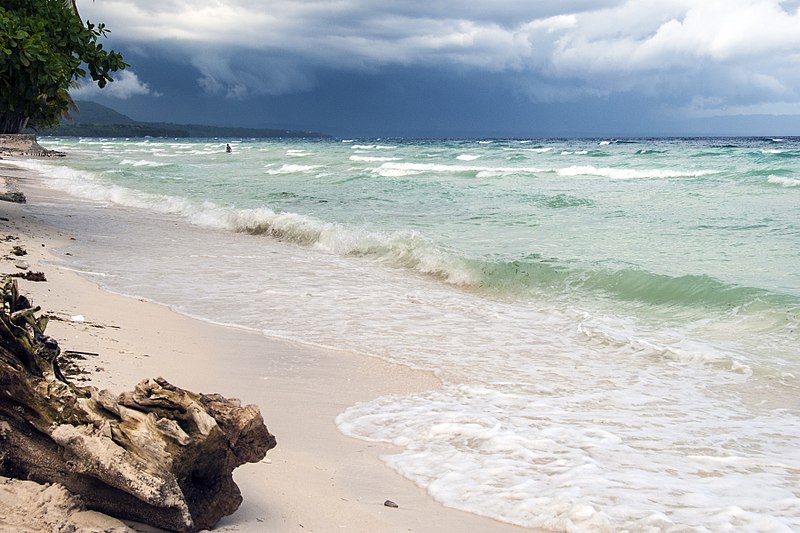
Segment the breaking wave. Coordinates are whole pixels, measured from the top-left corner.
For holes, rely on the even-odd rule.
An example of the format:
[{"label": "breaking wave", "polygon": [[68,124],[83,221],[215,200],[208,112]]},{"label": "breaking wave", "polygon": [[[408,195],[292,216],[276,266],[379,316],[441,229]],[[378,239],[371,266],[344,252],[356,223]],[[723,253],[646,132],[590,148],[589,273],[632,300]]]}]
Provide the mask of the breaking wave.
[{"label": "breaking wave", "polygon": [[276,169],[269,168],[266,171],[267,174],[274,175],[300,173],[311,171],[319,168],[319,165],[305,165],[287,164],[283,164],[280,168]]},{"label": "breaking wave", "polygon": [[[730,308],[760,302],[780,307],[800,307],[796,298],[759,289],[728,284],[710,277],[698,275],[670,276],[637,269],[583,269],[557,260],[534,255],[517,260],[490,260],[466,257],[444,248],[420,233],[410,230],[387,232],[368,231],[361,227],[329,222],[294,213],[276,212],[268,207],[240,209],[218,205],[212,202],[194,202],[185,198],[141,192],[115,185],[106,185],[89,173],[32,162],[16,162],[49,175],[52,186],[80,197],[180,216],[197,225],[269,237],[306,246],[313,246],[336,254],[368,258],[432,276],[448,284],[510,296],[530,294],[542,291],[561,293],[588,292],[615,300],[661,307],[695,307]],[[403,164],[401,168],[437,169],[444,166],[452,171],[453,165],[419,165]]]},{"label": "breaking wave", "polygon": [[800,157],[800,150],[794,149],[768,149],[766,150],[762,150],[761,154],[772,156],[779,158],[796,158]]},{"label": "breaking wave", "polygon": [[776,175],[773,174],[768,176],[768,183],[785,187],[796,187],[800,186],[800,179]]},{"label": "breaking wave", "polygon": [[169,165],[169,163],[162,163],[146,160],[135,160],[123,159],[119,164],[120,166],[149,167],[161,167]]},{"label": "breaking wave", "polygon": [[446,173],[454,175],[464,175],[476,177],[489,177],[512,174],[540,174],[553,173],[560,176],[569,177],[601,177],[615,180],[636,179],[649,179],[695,178],[718,174],[717,170],[681,170],[598,167],[591,165],[574,165],[562,168],[472,166],[462,165],[425,163],[385,162],[372,172],[384,177],[398,177],[416,175],[428,173]]},{"label": "breaking wave", "polygon": [[557,174],[561,176],[591,176],[622,180],[627,179],[635,179],[658,178],[662,179],[677,178],[689,178],[702,177],[717,174],[719,171],[711,170],[677,170],[655,169],[614,168],[610,167],[580,166],[574,166],[569,167],[557,170]]}]

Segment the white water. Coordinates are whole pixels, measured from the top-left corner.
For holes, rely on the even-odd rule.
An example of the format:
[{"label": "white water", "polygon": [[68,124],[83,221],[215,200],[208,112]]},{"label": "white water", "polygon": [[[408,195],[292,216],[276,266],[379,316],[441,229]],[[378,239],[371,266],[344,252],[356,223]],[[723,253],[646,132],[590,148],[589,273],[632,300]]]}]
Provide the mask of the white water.
[{"label": "white water", "polygon": [[[292,181],[257,183],[266,190],[246,189],[250,199],[269,192],[274,201],[248,202],[232,193],[252,170],[246,166],[206,167],[203,172],[226,172],[227,181],[200,184],[193,175],[186,155],[217,157],[210,143],[100,143],[97,168],[120,166],[140,173],[118,180],[67,160],[75,168],[41,167],[55,187],[90,200],[77,211],[50,205],[39,214],[86,236],[73,250],[77,268],[102,274],[96,281],[119,292],[150,297],[192,315],[256,329],[266,334],[358,351],[437,372],[446,384],[443,390],[414,396],[381,398],[349,408],[336,419],[341,430],[356,437],[396,443],[403,451],[384,460],[447,505],[523,525],[567,531],[800,531],[800,498],[798,316],[779,299],[798,292],[791,272],[766,267],[745,273],[725,256],[740,234],[760,240],[761,247],[743,241],[735,247],[740,255],[755,250],[742,264],[757,265],[756,250],[776,250],[773,263],[800,266],[785,244],[797,239],[774,212],[772,227],[725,222],[728,209],[743,219],[764,194],[794,194],[789,168],[755,177],[751,203],[715,206],[722,214],[696,231],[684,206],[700,191],[742,190],[737,181],[719,181],[728,165],[682,158],[664,162],[662,153],[632,155],[654,158],[632,170],[625,159],[591,166],[577,161],[597,146],[561,146],[529,153],[532,159],[497,161],[498,142],[465,146],[350,143],[342,146],[277,144],[253,145],[270,157],[259,166],[262,174]],[[599,222],[596,207],[609,199],[591,188],[609,188],[624,217],[644,220],[637,204],[654,189],[666,194],[686,192],[672,213],[657,211],[664,219],[664,233],[625,234]],[[532,224],[535,241],[514,232],[517,207],[503,189],[520,183],[493,180],[498,176],[531,176],[552,195],[545,200],[563,232],[549,236]],[[372,212],[350,192],[335,217],[324,214],[338,205],[332,193],[320,194],[324,182],[368,185],[363,175],[416,180],[389,183],[393,188]],[[443,235],[473,186],[487,203],[463,211],[481,217],[476,227],[456,224],[447,242],[435,237],[414,209],[443,218]],[[543,256],[563,259],[551,269],[547,260],[509,261],[500,253],[513,245],[523,252],[553,250]],[[491,245],[500,261],[473,263],[478,247]],[[152,161],[141,152],[176,162],[177,171],[132,162]],[[606,251],[629,270],[612,270],[594,255]],[[428,204],[433,176],[445,182],[444,193]],[[502,220],[509,231],[496,244],[488,231]],[[400,224],[391,202],[400,203],[410,216]],[[292,210],[274,208],[290,194],[298,202]],[[367,167],[349,171],[331,164],[334,159]],[[530,286],[522,282],[527,274],[552,278]],[[702,277],[708,267],[729,286]],[[705,232],[712,232],[718,249],[708,249]],[[196,286],[217,288],[198,299]],[[667,254],[677,247],[694,257]],[[146,172],[160,172],[151,187]],[[588,210],[594,217],[567,219]],[[568,180],[578,177],[581,193]],[[533,192],[526,186],[512,197]]]}]

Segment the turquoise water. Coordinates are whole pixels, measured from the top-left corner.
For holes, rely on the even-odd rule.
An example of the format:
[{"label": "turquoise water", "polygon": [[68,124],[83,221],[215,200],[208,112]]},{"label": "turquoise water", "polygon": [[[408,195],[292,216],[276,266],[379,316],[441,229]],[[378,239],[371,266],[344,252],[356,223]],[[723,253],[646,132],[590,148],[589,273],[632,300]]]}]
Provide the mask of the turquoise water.
[{"label": "turquoise water", "polygon": [[[153,298],[195,316],[306,342],[358,351],[437,372],[446,385],[442,390],[415,396],[381,398],[349,408],[336,419],[341,431],[357,437],[395,442],[403,451],[384,460],[445,504],[521,525],[580,531],[790,531],[800,529],[800,423],[800,139],[553,140],[435,141],[238,141],[226,155],[223,141],[47,139],[41,144],[71,154],[65,160],[25,163],[45,173],[49,185],[78,197],[81,208],[68,214],[55,207],[41,216],[89,238],[75,244],[75,267],[114,291]],[[197,285],[219,289],[198,297]]]}]

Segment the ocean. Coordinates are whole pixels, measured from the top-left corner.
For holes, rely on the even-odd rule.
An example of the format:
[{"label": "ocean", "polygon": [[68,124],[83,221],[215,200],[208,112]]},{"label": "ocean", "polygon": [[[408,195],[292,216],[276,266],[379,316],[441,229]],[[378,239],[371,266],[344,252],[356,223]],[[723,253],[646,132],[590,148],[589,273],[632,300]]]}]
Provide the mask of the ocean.
[{"label": "ocean", "polygon": [[69,153],[68,158],[20,162],[46,175],[46,185],[75,197],[68,205],[41,206],[47,220],[82,237],[71,245],[70,267],[112,291],[152,299],[193,317],[257,330],[266,335],[357,352],[437,373],[444,387],[418,395],[382,397],[347,408],[335,420],[342,433],[364,440],[391,442],[401,450],[382,459],[446,505],[520,525],[562,531],[800,531],[800,139],[727,138],[723,139],[443,140],[73,139],[41,138],[42,146]]}]

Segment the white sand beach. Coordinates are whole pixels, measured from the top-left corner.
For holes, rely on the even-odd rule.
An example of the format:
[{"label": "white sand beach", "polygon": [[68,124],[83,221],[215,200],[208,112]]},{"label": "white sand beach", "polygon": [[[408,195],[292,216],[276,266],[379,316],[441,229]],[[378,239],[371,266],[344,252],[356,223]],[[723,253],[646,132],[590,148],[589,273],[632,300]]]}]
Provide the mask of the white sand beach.
[{"label": "white sand beach", "polygon": [[[58,318],[49,323],[47,333],[57,339],[62,349],[91,353],[83,363],[91,385],[117,393],[128,390],[143,379],[161,376],[177,386],[199,392],[215,392],[257,405],[278,444],[261,463],[244,465],[234,473],[245,500],[237,512],[221,520],[216,531],[391,532],[508,532],[526,530],[440,505],[419,488],[384,465],[379,456],[393,451],[390,446],[351,439],[338,432],[333,418],[349,405],[383,395],[428,390],[440,386],[435,376],[370,357],[287,342],[238,329],[216,325],[183,316],[155,303],[105,292],[67,267],[60,246],[82,235],[69,235],[36,219],[25,205],[0,202],[1,272],[20,272],[20,266],[46,274],[47,282],[19,281],[20,290],[45,312]],[[97,513],[79,513],[62,497],[49,496],[55,489],[7,480],[0,483],[0,531],[57,531],[62,524],[74,524],[78,531],[124,531],[124,523]],[[29,205],[60,201],[57,193],[37,185],[40,176],[0,162],[0,176],[26,194]],[[10,256],[12,246],[22,246],[28,253],[22,257]],[[126,524],[138,531],[154,531],[140,524]],[[397,509],[383,505],[386,499],[397,503]]]}]

